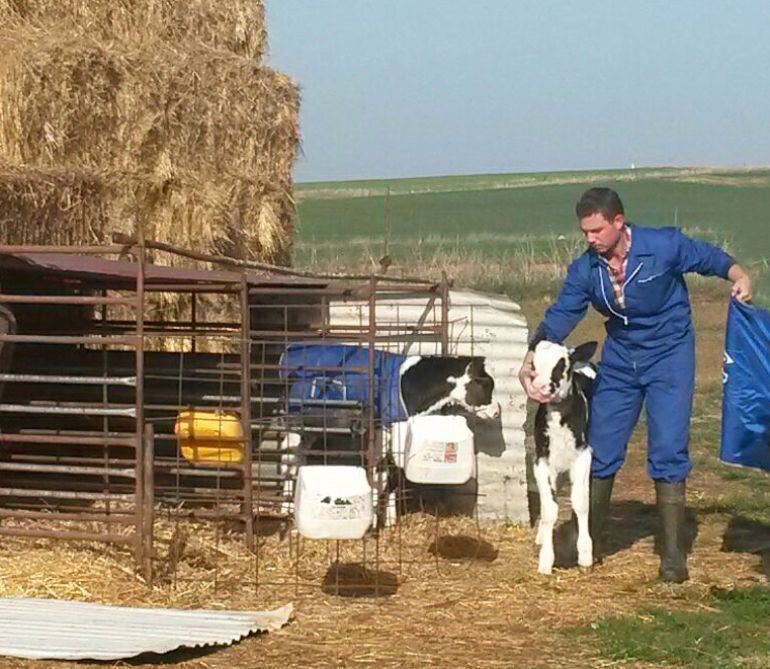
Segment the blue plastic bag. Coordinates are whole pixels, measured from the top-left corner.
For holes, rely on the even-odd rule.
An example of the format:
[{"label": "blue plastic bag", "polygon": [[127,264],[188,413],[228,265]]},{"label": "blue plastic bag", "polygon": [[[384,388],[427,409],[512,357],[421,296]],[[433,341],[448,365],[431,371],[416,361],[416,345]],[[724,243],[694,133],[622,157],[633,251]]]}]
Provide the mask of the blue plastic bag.
[{"label": "blue plastic bag", "polygon": [[746,305],[732,298],[728,310],[723,363],[723,394],[721,443],[719,458],[726,463],[770,470],[770,311]]},{"label": "blue plastic bag", "polygon": [[[308,344],[298,343],[287,346],[280,360],[281,369],[280,378],[289,382],[290,410],[302,410],[302,403],[291,404],[291,400],[339,400],[356,401],[365,406],[368,402],[369,382],[368,363],[369,347],[340,344]],[[374,349],[374,414],[385,426],[397,421],[406,420],[406,414],[401,401],[399,383],[400,379],[399,370],[407,356]]]}]

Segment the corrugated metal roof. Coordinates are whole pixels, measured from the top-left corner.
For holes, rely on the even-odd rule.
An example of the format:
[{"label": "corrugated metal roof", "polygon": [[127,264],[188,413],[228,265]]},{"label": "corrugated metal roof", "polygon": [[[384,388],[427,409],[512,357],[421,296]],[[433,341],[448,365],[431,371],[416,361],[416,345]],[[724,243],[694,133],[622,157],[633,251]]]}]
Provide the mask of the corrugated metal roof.
[{"label": "corrugated metal roof", "polygon": [[0,598],[0,655],[34,659],[78,659],[111,660],[133,657],[146,652],[165,653],[181,647],[196,647],[230,644],[252,633],[277,630],[288,622],[293,610],[292,603],[271,611],[227,611],[121,607],[66,600],[23,598]]},{"label": "corrugated metal roof", "polygon": [[[0,266],[12,269],[22,269],[30,271],[69,275],[88,281],[132,287],[136,280],[138,263],[121,260],[110,260],[95,256],[80,255],[75,253],[15,253],[13,254],[0,254]],[[161,266],[148,263],[145,267],[145,283],[150,284],[240,283],[242,274],[234,271]],[[247,272],[247,281],[253,285],[327,285],[329,280],[280,274]]]}]

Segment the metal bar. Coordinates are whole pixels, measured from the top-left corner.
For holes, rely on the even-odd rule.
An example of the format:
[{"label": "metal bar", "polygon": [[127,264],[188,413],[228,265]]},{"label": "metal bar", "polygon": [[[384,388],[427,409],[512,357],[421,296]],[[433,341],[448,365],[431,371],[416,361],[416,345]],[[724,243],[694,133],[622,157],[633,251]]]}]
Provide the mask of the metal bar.
[{"label": "metal bar", "polygon": [[153,571],[154,509],[154,430],[152,424],[147,423],[144,428],[143,469],[144,478],[142,503],[143,507],[141,535],[143,560],[142,566],[146,583],[152,586]]},{"label": "metal bar", "polygon": [[240,301],[241,305],[241,327],[242,325],[240,354],[241,360],[241,404],[240,411],[241,423],[244,441],[243,454],[244,477],[243,475],[245,539],[246,546],[249,550],[253,550],[254,544],[254,518],[252,502],[252,434],[250,429],[251,415],[251,396],[250,367],[251,351],[249,333],[251,325],[249,302],[249,294],[247,278],[245,272],[242,277]]},{"label": "metal bar", "polygon": [[[270,331],[252,331],[249,335],[253,338],[261,338],[268,342],[292,339],[306,339],[316,333],[305,331],[288,331],[282,334],[272,330]],[[433,333],[416,333],[407,331],[403,332],[401,336],[397,335],[379,335],[375,337],[374,342],[401,342],[407,337],[412,341],[418,341],[435,342],[438,328],[433,328]],[[369,340],[360,333],[355,336],[341,332],[335,333],[329,333],[324,340],[340,340],[348,342],[352,340],[358,340],[364,342]]]},{"label": "metal bar", "polygon": [[[250,370],[266,370],[279,371],[283,370],[287,371],[296,370],[297,366],[274,364],[265,364],[255,363],[250,365]],[[340,366],[334,366],[302,365],[302,369],[306,371],[332,371],[336,372],[340,371]],[[344,367],[345,373],[354,372],[363,372],[367,371],[367,367],[362,365],[350,365]]]},{"label": "metal bar", "polygon": [[[159,328],[175,328],[188,327],[193,330],[197,331],[201,327],[205,327],[211,329],[228,329],[234,332],[240,332],[240,328],[239,324],[228,321],[202,321],[192,320],[188,321],[184,320],[144,320],[145,331],[150,325]],[[106,324],[128,328],[129,327],[133,328],[135,324],[135,320],[111,319]],[[97,319],[95,322],[101,323],[103,322]],[[146,285],[144,293],[148,292]],[[186,290],[179,292],[188,292]],[[131,304],[135,304],[134,300]]]},{"label": "metal bar", "polygon": [[70,436],[55,434],[26,434],[2,433],[0,436],[0,443],[4,442],[17,443],[28,443],[94,445],[104,445],[133,446],[135,442],[135,437],[111,437],[107,436],[102,438],[94,437],[75,436]]},{"label": "metal bar", "polygon": [[56,254],[89,255],[118,254],[123,254],[127,250],[126,246],[116,245],[94,246],[68,246],[46,245],[0,245],[0,254],[16,255],[17,254],[45,254],[52,253]]},{"label": "metal bar", "polygon": [[[333,285],[321,288],[281,286],[279,290],[275,287],[257,287],[253,286],[249,288],[249,295],[265,295],[274,296],[278,291],[282,295],[315,296],[344,296],[350,293],[350,286],[337,286]],[[273,306],[282,306],[284,305],[256,305],[255,306],[268,309]]]},{"label": "metal bar", "polygon": [[[191,291],[190,295],[191,303],[191,319],[190,324],[192,331],[197,332],[198,328],[197,317],[197,298],[195,293]],[[191,352],[194,353],[196,352],[197,344],[197,337],[193,336],[191,343]]]},{"label": "metal bar", "polygon": [[77,295],[32,295],[10,294],[0,294],[0,303],[4,303],[13,304],[17,303],[26,304],[61,304],[84,305],[125,305],[129,306],[134,304],[133,298],[109,297],[100,297]]},{"label": "metal bar", "polygon": [[440,329],[442,355],[449,355],[449,334],[448,330],[449,316],[449,285],[446,272],[442,270],[441,293],[441,331]]},{"label": "metal bar", "polygon": [[128,535],[91,533],[87,532],[40,530],[17,528],[13,528],[0,526],[0,535],[14,536],[18,536],[30,538],[46,538],[64,540],[78,540],[125,544],[130,544],[134,542],[134,535]]},{"label": "metal bar", "polygon": [[54,429],[32,428],[20,429],[20,434],[39,435],[53,435],[51,436],[62,435],[92,437],[101,437],[106,436],[112,438],[122,438],[131,441],[130,445],[133,446],[135,437],[133,433],[121,432],[110,432],[106,433],[101,430],[66,430]]},{"label": "metal bar", "polygon": [[[236,503],[242,500],[242,490],[214,489],[207,487],[179,486],[175,485],[171,486],[155,485],[155,492],[156,498],[161,497],[167,500],[171,494],[171,497],[184,495],[189,500],[197,495],[197,499],[204,500],[212,500],[210,499],[229,501]],[[235,514],[242,517],[242,513],[240,510]]]},{"label": "metal bar", "polygon": [[127,525],[133,524],[133,513],[122,513],[113,511],[109,514],[85,513],[69,513],[54,511],[45,511],[21,510],[0,509],[0,518],[16,518],[20,519],[62,521],[74,521],[97,522],[106,524]]},{"label": "metal bar", "polygon": [[[223,443],[241,443],[245,440],[242,437],[222,435],[220,436],[210,437],[206,437],[207,440],[214,439],[218,442]],[[155,439],[160,440],[178,442],[181,438],[175,434],[164,434],[162,433],[155,435]]]},{"label": "metal bar", "polygon": [[[439,328],[439,324],[433,325],[426,325],[420,324],[416,326],[397,324],[384,324],[378,324],[377,331],[419,333],[423,331],[426,333],[436,332]],[[330,331],[360,331],[364,334],[369,334],[366,329],[360,329],[353,325],[347,324],[339,324],[337,325],[329,325],[325,328]],[[433,301],[428,306],[429,310],[432,307]]]},{"label": "metal bar", "polygon": [[78,344],[111,345],[137,346],[141,343],[138,338],[133,336],[116,337],[74,336],[48,335],[19,335],[1,334],[0,341],[20,343],[57,344]]},{"label": "metal bar", "polygon": [[86,415],[119,416],[135,416],[137,411],[133,408],[127,409],[108,409],[85,407],[40,406],[8,404],[0,404],[0,412],[13,413],[45,414],[58,415]]},{"label": "metal bar", "polygon": [[368,460],[365,464],[370,485],[374,486],[374,464],[375,432],[374,417],[375,395],[375,340],[377,328],[375,295],[376,291],[376,278],[372,277],[370,281],[371,293],[368,306],[368,332],[369,336],[368,347],[368,365],[369,369],[368,390],[368,445]]},{"label": "metal bar", "polygon": [[11,461],[35,463],[52,463],[90,466],[96,462],[108,467],[112,466],[119,467],[133,467],[136,458],[118,458],[98,459],[95,457],[75,457],[55,455],[44,455],[21,453],[10,453]]},{"label": "metal bar", "polygon": [[320,426],[316,427],[305,425],[300,425],[294,426],[288,425],[284,427],[284,431],[294,431],[300,433],[310,432],[321,433],[328,432],[326,433],[345,434],[351,434],[352,432],[350,428],[343,428]]},{"label": "metal bar", "polygon": [[135,494],[100,493],[96,493],[80,491],[65,491],[61,490],[53,491],[36,489],[18,488],[0,488],[0,496],[17,497],[40,497],[45,498],[95,500],[99,501],[106,500],[131,502],[135,501]]},{"label": "metal bar", "polygon": [[234,293],[238,292],[238,288],[226,283],[198,283],[194,284],[184,283],[183,285],[179,283],[159,283],[152,281],[145,286],[145,292],[185,292],[208,293]]},{"label": "metal bar", "polygon": [[89,377],[46,375],[0,373],[0,381],[32,383],[76,384],[81,385],[120,385],[131,386],[136,385],[136,377]]},{"label": "metal bar", "polygon": [[[327,408],[333,408],[356,407],[360,406],[360,402],[355,400],[306,399],[293,398],[289,399],[274,397],[252,397],[250,402],[261,404],[287,403],[293,406],[315,406]],[[240,400],[240,396],[230,395],[203,395],[200,401],[217,402],[230,402],[235,403]]]},{"label": "metal bar", "polygon": [[59,465],[53,464],[36,464],[21,462],[0,462],[0,471],[15,471],[49,473],[74,474],[95,475],[102,476],[102,475],[134,478],[135,472],[131,469],[126,469],[110,468],[91,466],[76,466],[63,464]]},{"label": "metal bar", "polygon": [[137,380],[135,392],[135,405],[133,412],[135,419],[136,460],[135,464],[135,486],[134,491],[136,516],[135,549],[135,559],[138,567],[142,568],[145,564],[144,513],[145,452],[147,445],[145,437],[144,404],[144,286],[146,254],[143,229],[140,223],[139,230],[139,244],[135,252],[137,260],[136,291],[136,336],[138,344],[135,350],[135,373]]},{"label": "metal bar", "polygon": [[[184,466],[180,467],[174,466],[170,463],[166,466],[160,467],[156,462],[156,468],[161,469],[170,474],[177,474],[181,476],[193,476],[223,478],[239,478],[243,473],[241,469],[236,470],[211,463],[211,468],[207,470],[203,467],[195,468],[191,466],[189,468]],[[223,465],[228,463],[220,463]]]},{"label": "metal bar", "polygon": [[[143,244],[148,248],[165,251],[196,260],[234,267],[261,270],[276,274],[316,279],[323,279],[340,280],[349,279],[364,280],[368,279],[370,275],[321,274],[292,270],[285,267],[252,261],[236,259],[226,256],[200,253],[187,250],[162,242],[144,240]],[[373,275],[378,279],[394,283],[413,283],[433,285],[435,281],[416,278],[408,278],[390,277],[382,275]],[[128,246],[137,242],[121,234],[113,234],[113,240],[120,242],[125,242]]]},{"label": "metal bar", "polygon": [[[234,327],[229,329],[209,329],[199,328],[195,330],[189,329],[171,329],[162,325],[157,327],[150,324],[146,324],[144,331],[146,335],[161,336],[169,340],[178,339],[188,339],[194,336],[221,341],[231,341],[236,339],[238,335],[238,328]],[[107,327],[99,328],[99,331],[105,331],[115,333],[122,333],[127,332],[133,329],[133,325],[129,326],[107,324]]]}]

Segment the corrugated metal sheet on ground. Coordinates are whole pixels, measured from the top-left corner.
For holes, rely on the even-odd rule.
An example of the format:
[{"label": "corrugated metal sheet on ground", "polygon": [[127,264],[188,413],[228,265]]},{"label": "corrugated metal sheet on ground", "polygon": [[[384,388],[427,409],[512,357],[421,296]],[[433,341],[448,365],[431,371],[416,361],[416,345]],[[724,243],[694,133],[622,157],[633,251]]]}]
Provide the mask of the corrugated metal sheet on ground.
[{"label": "corrugated metal sheet on ground", "polygon": [[0,655],[34,659],[78,659],[111,660],[133,657],[146,652],[165,653],[180,648],[230,644],[252,633],[277,630],[287,623],[293,611],[292,603],[270,611],[226,611],[123,607],[64,600],[23,598],[0,598]]}]

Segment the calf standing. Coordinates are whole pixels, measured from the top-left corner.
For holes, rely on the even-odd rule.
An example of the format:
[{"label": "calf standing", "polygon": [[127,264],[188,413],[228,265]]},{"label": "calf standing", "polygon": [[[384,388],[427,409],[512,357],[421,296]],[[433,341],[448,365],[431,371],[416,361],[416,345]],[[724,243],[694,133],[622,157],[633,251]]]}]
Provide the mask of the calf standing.
[{"label": "calf standing", "polygon": [[572,486],[571,493],[572,506],[578,522],[578,565],[589,568],[592,564],[592,542],[589,532],[589,489],[591,462],[591,450],[587,441],[590,390],[596,369],[588,362],[596,349],[596,342],[588,342],[571,351],[560,344],[543,341],[536,346],[533,363],[536,376],[533,383],[551,397],[551,401],[539,405],[535,420],[535,437],[536,453],[534,471],[540,497],[541,515],[537,532],[536,542],[540,547],[538,572],[550,575],[554,560],[553,533],[558,514],[558,507],[554,498],[558,475],[568,470]]}]

